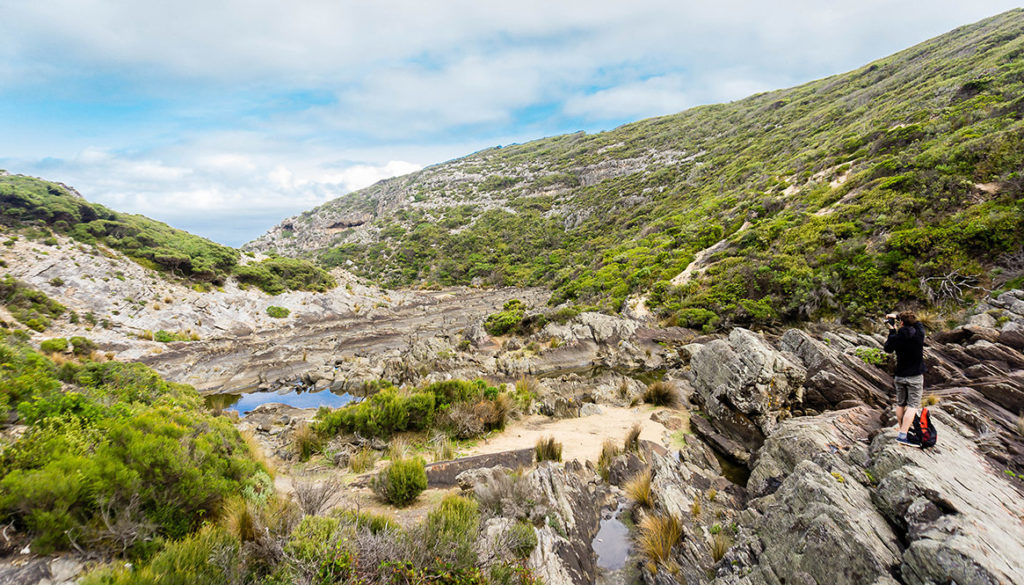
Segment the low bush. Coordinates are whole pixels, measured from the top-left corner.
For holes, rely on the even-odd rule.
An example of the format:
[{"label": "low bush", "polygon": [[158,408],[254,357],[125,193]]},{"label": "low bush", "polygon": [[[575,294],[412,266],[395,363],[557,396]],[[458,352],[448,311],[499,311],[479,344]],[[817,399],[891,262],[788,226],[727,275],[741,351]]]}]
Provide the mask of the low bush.
[{"label": "low bush", "polygon": [[445,429],[458,438],[470,438],[491,430],[503,428],[512,406],[512,401],[496,387],[490,386],[481,380],[471,381],[453,380],[431,384],[419,390],[401,389],[384,382],[379,391],[363,401],[334,410],[322,409],[317,413],[314,429],[323,436],[333,436],[340,432],[358,433],[364,436],[387,437],[399,432],[410,431],[425,431],[434,428]]},{"label": "low bush", "polygon": [[[262,469],[251,457],[244,442],[229,421],[208,415],[198,394],[190,386],[168,383],[142,364],[103,363],[65,364],[58,370],[47,358],[9,340],[0,344],[0,387],[6,403],[16,407],[28,430],[5,450],[0,465],[0,515],[33,537],[32,550],[38,553],[67,549],[74,543],[121,554],[138,554],[153,547],[154,538],[183,538],[216,512],[225,498],[244,491]],[[71,387],[61,391],[61,381]]]},{"label": "low bush", "polygon": [[525,315],[526,308],[522,301],[515,299],[511,299],[504,304],[502,311],[489,315],[484,322],[484,327],[487,332],[492,335],[498,336],[507,334],[515,328],[522,322]]},{"label": "low bush", "polygon": [[284,307],[276,306],[271,305],[267,307],[266,312],[270,317],[275,318],[287,318],[290,314],[290,310]]},{"label": "low bush", "polygon": [[477,501],[457,495],[447,495],[438,506],[429,512],[423,527],[423,540],[428,558],[439,559],[458,568],[470,568],[478,562],[474,548],[477,537],[480,517]]},{"label": "low bush", "polygon": [[69,339],[72,346],[73,353],[77,356],[86,356],[91,354],[97,347],[96,343],[86,337],[78,336],[74,336]]},{"label": "low bush", "polygon": [[562,444],[556,441],[554,437],[549,437],[538,439],[535,448],[535,458],[537,462],[548,461],[562,461]]},{"label": "low bush", "polygon": [[405,506],[415,500],[427,487],[427,478],[425,470],[425,463],[421,457],[393,461],[372,480],[371,486],[375,494],[385,501],[397,506]]},{"label": "low bush", "polygon": [[61,353],[67,350],[69,343],[66,338],[54,338],[45,340],[40,343],[40,350],[46,353]]},{"label": "low bush", "polygon": [[510,550],[516,558],[524,559],[528,557],[536,547],[538,540],[535,529],[530,523],[522,521],[518,521],[510,527],[509,532],[507,536]]}]

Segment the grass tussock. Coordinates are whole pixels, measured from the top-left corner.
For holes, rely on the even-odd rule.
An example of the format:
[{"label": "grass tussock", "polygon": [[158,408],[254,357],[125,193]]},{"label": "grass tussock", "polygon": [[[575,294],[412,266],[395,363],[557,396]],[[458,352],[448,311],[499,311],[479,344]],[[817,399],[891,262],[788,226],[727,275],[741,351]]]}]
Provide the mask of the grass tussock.
[{"label": "grass tussock", "polygon": [[722,530],[713,535],[711,546],[711,554],[715,563],[719,562],[724,556],[733,543],[732,538]]},{"label": "grass tussock", "polygon": [[646,403],[657,406],[677,407],[680,401],[677,390],[671,383],[659,380],[649,384],[643,398]]},{"label": "grass tussock", "polygon": [[637,505],[650,510],[653,506],[652,477],[652,469],[646,468],[631,478],[623,485],[623,489],[627,497]]},{"label": "grass tussock", "polygon": [[312,427],[306,424],[302,424],[296,428],[292,435],[292,442],[293,448],[300,461],[308,461],[312,455],[318,452],[322,449],[324,442],[322,437],[314,431]]},{"label": "grass tussock", "polygon": [[640,554],[653,564],[665,566],[671,566],[675,564],[671,555],[672,549],[682,536],[682,524],[675,516],[647,515],[640,522],[638,526],[636,545]]},{"label": "grass tussock", "polygon": [[430,441],[432,447],[433,461],[447,461],[454,460],[457,456],[458,452],[455,442],[449,437],[442,433],[437,433]]},{"label": "grass tussock", "polygon": [[702,507],[700,497],[698,494],[694,499],[694,500],[691,506],[691,513],[694,518],[698,518],[702,511]]},{"label": "grass tussock", "polygon": [[640,423],[635,423],[627,432],[624,442],[623,449],[626,452],[640,453],[640,445],[639,440],[642,428]]},{"label": "grass tussock", "polygon": [[367,447],[363,447],[351,455],[348,464],[350,470],[354,473],[360,474],[373,469],[378,459],[378,455],[374,450]]},{"label": "grass tussock", "polygon": [[606,481],[608,481],[610,472],[610,468],[614,458],[621,454],[621,449],[615,441],[608,439],[602,444],[602,450],[599,456],[597,467],[600,476]]},{"label": "grass tussock", "polygon": [[535,458],[538,463],[544,461],[562,461],[562,444],[550,436],[538,440],[535,447]]},{"label": "grass tussock", "polygon": [[392,438],[388,445],[388,447],[385,458],[392,460],[392,461],[402,459],[408,458],[412,451],[412,446],[406,438],[397,436]]},{"label": "grass tussock", "polygon": [[922,404],[925,406],[934,406],[940,403],[940,398],[936,395],[930,394],[923,397]]}]

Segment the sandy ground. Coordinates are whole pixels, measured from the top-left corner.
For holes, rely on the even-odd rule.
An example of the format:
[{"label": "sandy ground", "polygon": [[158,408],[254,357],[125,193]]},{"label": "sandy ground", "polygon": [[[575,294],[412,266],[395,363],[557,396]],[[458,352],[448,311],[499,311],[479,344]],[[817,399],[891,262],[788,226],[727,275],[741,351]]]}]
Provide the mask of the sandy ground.
[{"label": "sandy ground", "polygon": [[461,456],[469,456],[534,447],[537,441],[544,437],[552,436],[563,445],[563,461],[577,460],[597,462],[604,442],[609,439],[621,444],[630,428],[637,423],[641,424],[640,438],[657,443],[664,443],[663,436],[667,429],[662,425],[651,420],[651,415],[659,409],[645,405],[627,408],[601,405],[601,413],[579,418],[555,419],[540,415],[534,415],[511,424],[501,433],[482,441]]},{"label": "sandy ground", "polygon": [[[539,438],[551,436],[563,444],[563,460],[597,461],[603,444],[607,439],[621,445],[630,428],[638,422],[641,426],[640,438],[669,446],[669,431],[661,424],[651,420],[651,415],[659,410],[671,410],[644,405],[627,408],[602,405],[600,413],[584,417],[564,419],[555,419],[541,415],[536,415],[510,422],[504,431],[481,440],[471,448],[459,450],[458,458],[534,447]],[[449,493],[458,493],[458,488],[440,489],[428,489],[408,507],[396,508],[378,500],[368,487],[359,487],[351,484],[359,478],[330,466],[314,464],[301,470],[288,465],[280,465],[275,476],[275,489],[282,494],[294,493],[293,481],[299,476],[307,480],[317,481],[333,477],[341,480],[345,486],[329,507],[365,511],[392,516],[401,524],[408,525],[419,521]],[[386,465],[386,461],[378,461],[377,470]]]}]

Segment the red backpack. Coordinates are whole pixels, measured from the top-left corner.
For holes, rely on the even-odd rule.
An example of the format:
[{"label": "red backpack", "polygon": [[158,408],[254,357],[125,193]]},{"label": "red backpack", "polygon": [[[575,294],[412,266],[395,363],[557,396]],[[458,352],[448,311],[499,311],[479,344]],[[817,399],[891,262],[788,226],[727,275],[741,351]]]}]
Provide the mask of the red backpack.
[{"label": "red backpack", "polygon": [[931,420],[930,414],[926,406],[916,415],[912,424],[907,433],[907,441],[918,445],[923,449],[931,447],[935,445],[937,437],[937,432]]}]

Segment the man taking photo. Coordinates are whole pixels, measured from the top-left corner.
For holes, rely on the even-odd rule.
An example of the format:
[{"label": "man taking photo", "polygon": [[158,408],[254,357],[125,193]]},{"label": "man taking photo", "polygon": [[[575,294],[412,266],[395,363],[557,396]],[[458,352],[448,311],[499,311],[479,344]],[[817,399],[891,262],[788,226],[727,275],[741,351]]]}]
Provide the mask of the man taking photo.
[{"label": "man taking photo", "polygon": [[925,336],[924,328],[912,311],[904,311],[897,314],[886,315],[886,322],[889,328],[889,333],[884,348],[885,352],[896,353],[896,365],[894,382],[896,414],[899,428],[897,442],[904,445],[917,446],[907,440],[907,432],[920,408],[922,398],[924,365],[923,358],[923,347]]}]

